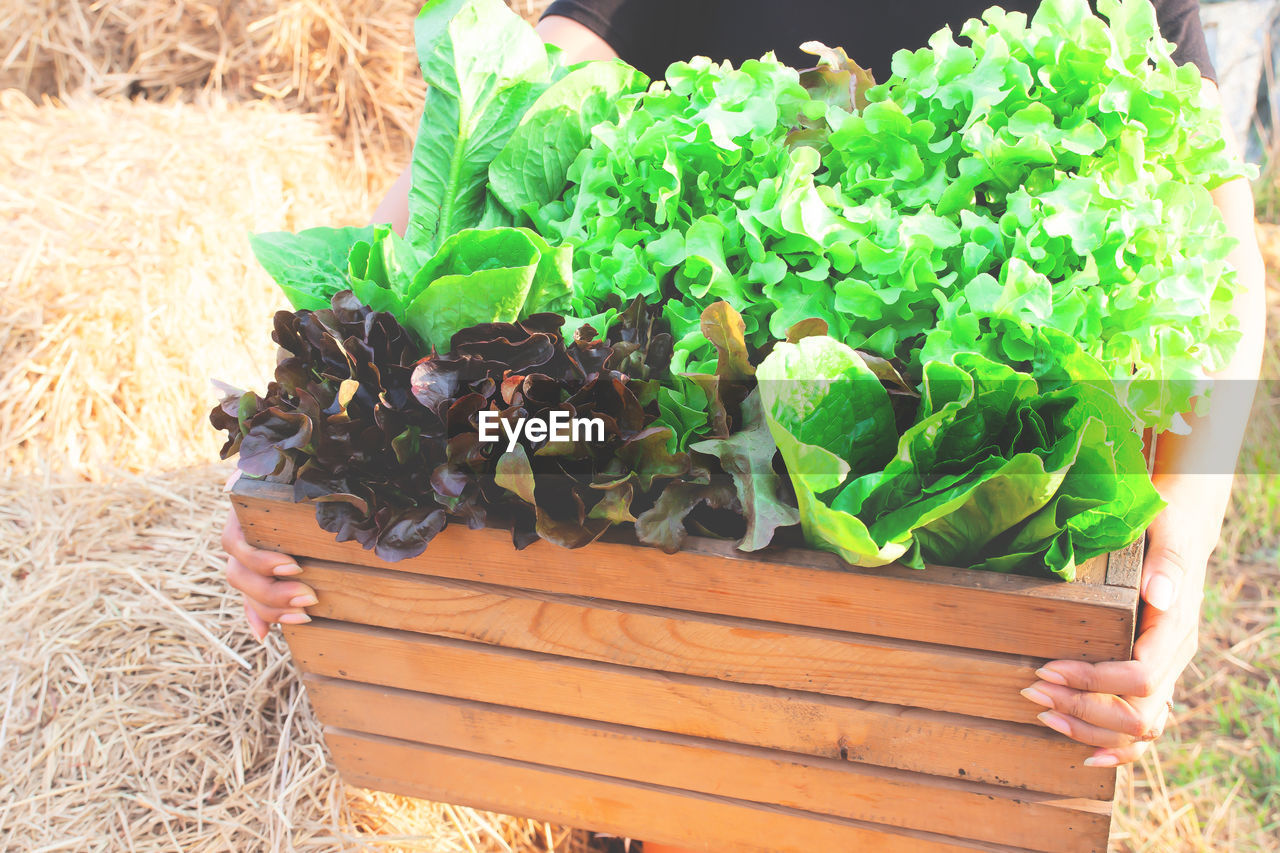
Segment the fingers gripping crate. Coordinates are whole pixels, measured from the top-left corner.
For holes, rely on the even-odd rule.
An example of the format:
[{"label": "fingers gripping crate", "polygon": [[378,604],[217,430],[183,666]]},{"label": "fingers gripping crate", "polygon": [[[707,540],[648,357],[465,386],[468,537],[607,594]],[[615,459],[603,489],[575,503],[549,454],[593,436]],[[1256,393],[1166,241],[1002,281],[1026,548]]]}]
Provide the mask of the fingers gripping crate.
[{"label": "fingers gripping crate", "polygon": [[675,556],[617,539],[570,551],[541,542],[516,552],[506,531],[448,527],[419,558],[391,564],[318,528],[311,504],[293,504],[289,487],[240,479],[232,496],[250,544],[295,555],[319,601],[308,625],[286,627],[286,637],[343,778],[357,785],[714,851],[1105,851],[1117,771],[1082,765],[1091,750],[1037,724],[1038,708],[1020,695],[1044,660],[1126,660],[1132,652],[1140,546],[1090,561],[1074,584],[937,567],[921,573],[898,566],[859,570],[824,552],[785,549],[751,557],[717,541],[693,539]]}]

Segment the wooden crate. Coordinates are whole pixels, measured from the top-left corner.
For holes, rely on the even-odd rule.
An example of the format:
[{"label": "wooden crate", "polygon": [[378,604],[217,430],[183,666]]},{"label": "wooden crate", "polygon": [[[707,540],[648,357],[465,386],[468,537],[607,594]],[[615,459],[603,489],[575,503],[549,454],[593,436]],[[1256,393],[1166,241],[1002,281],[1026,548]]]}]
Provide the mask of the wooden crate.
[{"label": "wooden crate", "polygon": [[921,573],[898,566],[858,570],[821,551],[783,550],[752,557],[718,541],[693,538],[677,556],[617,539],[570,551],[541,542],[516,552],[505,531],[448,527],[419,558],[391,564],[316,527],[312,505],[292,503],[290,487],[240,479],[232,496],[250,543],[296,556],[318,598],[310,624],[284,630],[344,779],[362,786],[714,851],[1105,851],[1117,771],[1082,766],[1091,750],[1037,724],[1038,708],[1019,694],[1045,659],[1127,660],[1133,647],[1139,547],[1090,561],[1075,584],[937,567]]}]

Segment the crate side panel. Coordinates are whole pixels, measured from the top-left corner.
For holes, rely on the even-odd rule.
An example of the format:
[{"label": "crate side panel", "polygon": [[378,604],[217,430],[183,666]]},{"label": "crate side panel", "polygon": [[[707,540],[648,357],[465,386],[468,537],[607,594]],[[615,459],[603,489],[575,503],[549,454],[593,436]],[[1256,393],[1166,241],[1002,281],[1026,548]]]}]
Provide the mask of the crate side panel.
[{"label": "crate side panel", "polygon": [[288,487],[240,479],[232,497],[248,541],[253,545],[295,555],[494,584],[623,601],[1053,659],[1114,660],[1130,657],[1137,593],[1123,588],[1064,583],[936,567],[920,573],[894,566],[865,570],[849,567],[830,553],[788,550],[760,556],[738,553],[727,544],[691,538],[684,551],[671,556],[655,549],[603,541],[580,550],[564,550],[540,541],[517,553],[505,531],[446,528],[420,557],[388,565],[353,542],[340,543],[315,524],[313,506],[290,502]]},{"label": "crate side panel", "polygon": [[830,815],[1008,845],[1039,848],[1051,853],[1080,853],[1105,846],[1110,824],[1110,802],[1070,799],[847,762],[679,736],[370,685],[308,676],[307,690],[321,722],[329,726],[534,763]]},{"label": "crate side panel", "polygon": [[729,853],[812,853],[816,851],[874,850],[878,853],[966,853],[976,850],[1016,853],[1020,848],[984,844],[871,824],[597,776],[334,729],[325,732],[337,766],[348,782],[417,797],[433,799],[583,827],[614,834]]},{"label": "crate side panel", "polygon": [[303,672],[592,720],[896,768],[938,776],[953,777],[1087,799],[1109,800],[1115,791],[1115,772],[1081,764],[1094,751],[1040,726],[1019,725],[896,706],[634,669],[319,619],[308,625],[285,627],[293,656]]},{"label": "crate side panel", "polygon": [[1042,709],[1019,694],[1020,690],[1036,681],[1035,671],[1042,660],[752,621],[546,594],[536,598],[525,591],[303,559],[300,579],[316,590],[319,601],[308,612],[327,618],[627,666],[826,694],[1031,724]]}]

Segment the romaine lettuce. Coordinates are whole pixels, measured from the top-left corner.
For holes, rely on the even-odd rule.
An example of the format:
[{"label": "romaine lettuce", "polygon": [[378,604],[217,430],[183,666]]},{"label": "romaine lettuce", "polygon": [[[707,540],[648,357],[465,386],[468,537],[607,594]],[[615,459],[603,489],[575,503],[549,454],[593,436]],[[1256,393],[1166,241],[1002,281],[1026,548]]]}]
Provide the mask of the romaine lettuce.
[{"label": "romaine lettuce", "polygon": [[873,566],[897,560],[920,568],[927,562],[995,570],[1048,573],[1070,580],[1078,564],[1098,554],[1123,547],[1139,536],[1163,505],[1147,474],[1140,440],[1110,381],[1079,381],[1045,391],[1034,378],[975,353],[962,353],[925,365],[919,412],[912,426],[896,436],[889,394],[861,354],[831,337],[811,336],[794,343],[779,343],[756,371],[765,415],[798,496],[802,528],[812,545],[834,551],[853,564]]}]

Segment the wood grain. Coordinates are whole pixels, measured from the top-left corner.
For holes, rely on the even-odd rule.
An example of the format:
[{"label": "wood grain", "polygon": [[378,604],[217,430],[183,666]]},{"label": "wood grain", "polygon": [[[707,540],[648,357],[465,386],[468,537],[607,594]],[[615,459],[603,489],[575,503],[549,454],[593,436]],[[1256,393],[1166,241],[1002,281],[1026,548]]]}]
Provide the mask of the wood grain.
[{"label": "wood grain", "polygon": [[1141,573],[1145,550],[1145,539],[1140,539],[1124,549],[1109,554],[1106,577],[1107,584],[1136,591],[1140,581]]},{"label": "wood grain", "polygon": [[326,729],[326,740],[345,779],[355,784],[422,798],[439,799],[597,830],[724,853],[797,853],[870,850],[880,853],[957,853],[975,850],[1015,853],[1019,848],[964,841],[925,833],[707,795],[675,791],[668,788],[425,745],[336,729]]},{"label": "wood grain", "polygon": [[288,487],[240,478],[231,495],[247,538],[253,545],[290,554],[493,584],[637,603],[1051,659],[1128,660],[1132,644],[1136,593],[1130,589],[934,567],[920,573],[898,565],[860,570],[825,552],[789,549],[753,555],[735,551],[730,543],[690,537],[681,553],[672,555],[624,541],[601,541],[581,550],[564,550],[540,541],[517,553],[502,530],[470,530],[452,525],[435,538],[422,556],[388,565],[353,542],[339,543],[315,524],[312,505],[292,503]]},{"label": "wood grain", "polygon": [[1107,584],[1108,555],[1104,554],[1093,557],[1076,567],[1075,583],[1090,585],[1094,586]]},{"label": "wood grain", "polygon": [[954,777],[1070,797],[1107,800],[1115,793],[1115,770],[1083,767],[1082,762],[1093,750],[1039,726],[1018,725],[897,706],[629,668],[346,623],[317,620],[309,624],[284,628],[294,659],[304,672],[580,718],[883,766],[939,776]]},{"label": "wood grain", "polygon": [[853,763],[711,741],[328,678],[306,676],[306,687],[314,708],[325,725],[494,756],[761,803],[770,803],[817,813],[958,836],[979,841],[1040,849],[1049,853],[1077,853],[1105,848],[1110,822],[1110,803],[1076,800]]},{"label": "wood grain", "polygon": [[[1128,589],[1137,591],[1140,584],[1142,567],[1145,555],[1145,535],[1127,547],[1109,554],[1106,575],[1106,583],[1111,587]],[[1157,436],[1154,430],[1148,428],[1144,433],[1144,455],[1147,460],[1148,473],[1154,473],[1157,444]]]},{"label": "wood grain", "polygon": [[807,628],[556,595],[310,560],[298,561],[304,572],[296,578],[315,590],[320,603],[308,609],[315,616],[620,665],[826,694],[1032,724],[1042,709],[1018,693],[1037,680],[1035,672],[1042,660]]}]

